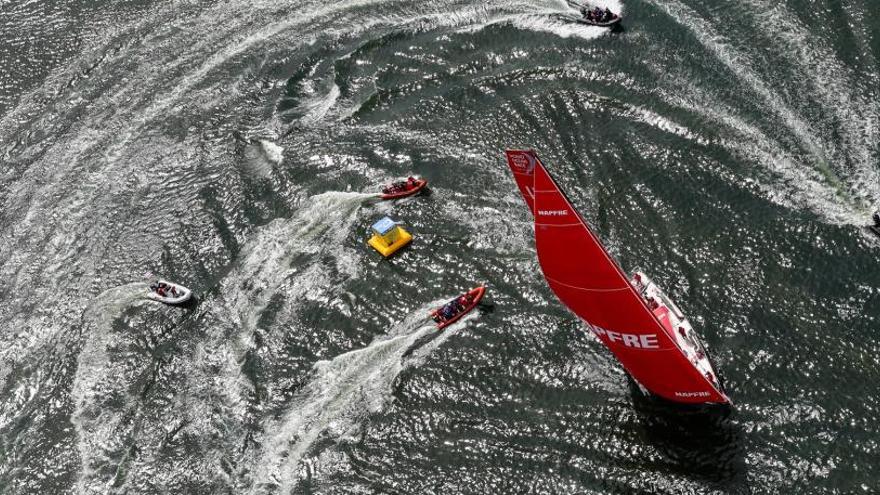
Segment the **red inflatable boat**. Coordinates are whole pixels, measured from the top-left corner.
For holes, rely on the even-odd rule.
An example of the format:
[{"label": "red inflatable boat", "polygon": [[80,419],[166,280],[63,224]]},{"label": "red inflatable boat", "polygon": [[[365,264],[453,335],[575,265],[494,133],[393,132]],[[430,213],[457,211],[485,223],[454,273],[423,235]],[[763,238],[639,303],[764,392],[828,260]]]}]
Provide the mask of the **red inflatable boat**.
[{"label": "red inflatable boat", "polygon": [[384,200],[392,200],[407,197],[418,193],[424,189],[427,185],[427,180],[410,177],[408,180],[395,182],[385,187],[382,192],[381,198]]},{"label": "red inflatable boat", "polygon": [[432,311],[430,315],[437,324],[438,329],[442,329],[458,320],[476,307],[484,295],[486,290],[485,286],[479,286],[446,303],[445,305]]}]

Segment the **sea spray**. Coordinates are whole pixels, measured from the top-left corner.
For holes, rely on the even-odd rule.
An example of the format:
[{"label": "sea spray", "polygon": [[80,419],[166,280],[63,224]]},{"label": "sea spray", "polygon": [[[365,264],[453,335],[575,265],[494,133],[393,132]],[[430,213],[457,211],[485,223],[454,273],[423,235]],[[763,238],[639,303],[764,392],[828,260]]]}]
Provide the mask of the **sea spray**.
[{"label": "sea spray", "polygon": [[[781,176],[787,183],[798,184],[793,192],[797,196],[797,200],[836,223],[858,223],[862,221],[852,211],[861,211],[863,216],[867,211],[866,205],[848,191],[847,178],[828,164],[834,162],[835,147],[827,140],[822,139],[814,121],[807,118],[786,102],[777,88],[768,83],[750,64],[750,57],[738,50],[715,30],[710,22],[683,4],[676,2],[656,2],[652,1],[655,5],[692,32],[697,40],[708,50],[742,83],[748,86],[752,93],[765,108],[772,111],[784,124],[810,158],[810,167],[806,167],[798,160],[793,160],[783,151],[786,147],[782,143],[774,142],[762,131],[756,131],[753,125],[741,119],[720,118],[724,123],[750,135],[752,142],[736,145],[744,155],[753,157],[756,162],[766,164],[772,173]],[[773,191],[766,190],[771,200],[790,206],[786,196]],[[870,153],[864,145],[858,145],[856,152],[862,165]],[[862,177],[876,176],[876,172],[863,166],[859,172]],[[829,109],[838,109],[848,98],[838,98]],[[872,115],[870,122],[876,121],[876,117]],[[823,61],[834,57],[821,57]]]},{"label": "sea spray", "polygon": [[[289,218],[278,219],[262,227],[248,240],[238,260],[217,288],[216,300],[208,299],[204,304],[217,308],[213,321],[192,347],[191,364],[179,388],[202,397],[211,397],[210,403],[196,403],[204,410],[190,414],[195,418],[190,427],[196,430],[221,428],[230,439],[245,434],[243,428],[255,422],[259,413],[250,399],[254,390],[253,379],[241,370],[248,354],[257,347],[255,335],[262,334],[264,339],[275,340],[296,328],[291,322],[278,327],[261,320],[271,304],[274,316],[288,322],[288,316],[278,316],[277,311],[290,311],[289,320],[297,320],[293,313],[305,300],[333,290],[340,277],[355,277],[358,273],[357,259],[342,245],[349,235],[363,205],[375,200],[375,194],[336,192],[331,191],[305,199],[302,207]],[[329,276],[332,271],[338,276]]]},{"label": "sea spray", "polygon": [[[263,449],[254,468],[255,479],[250,493],[288,493],[303,476],[302,470],[306,456],[319,439],[330,438],[340,441],[351,438],[359,432],[367,416],[382,411],[391,400],[392,385],[401,372],[408,368],[420,366],[429,355],[479,313],[475,312],[441,332],[426,318],[430,309],[439,305],[439,300],[410,312],[404,320],[391,328],[388,333],[376,338],[367,347],[342,354],[330,360],[316,363],[313,368],[313,376],[289,408],[289,412],[281,419],[268,422],[263,429],[267,435],[263,440]],[[436,335],[427,342],[422,340],[430,334]]]},{"label": "sea spray", "polygon": [[284,148],[272,141],[267,139],[254,139],[247,138],[247,144],[244,149],[244,162],[248,171],[258,177],[266,179],[271,178],[273,172],[273,168],[281,164],[284,158]]},{"label": "sea spray", "polygon": [[[313,256],[328,251],[341,255],[344,250],[341,245],[350,232],[361,206],[376,198],[373,194],[342,192],[327,192],[309,198],[304,202],[305,206],[296,212],[292,218],[275,220],[261,229],[254,240],[249,241],[240,261],[222,284],[221,293],[243,328],[250,331],[254,328],[260,315],[277,291],[297,269],[290,264],[298,256]],[[298,274],[288,292],[299,293],[327,284],[319,265],[312,265]],[[357,275],[357,267],[346,263],[337,267],[350,276]]]},{"label": "sea spray", "polygon": [[324,119],[340,97],[340,87],[333,82],[326,95],[319,96],[302,103],[299,109],[304,115],[300,121],[304,124],[315,124]]},{"label": "sea spray", "polygon": [[[79,493],[102,493],[105,489],[106,473],[97,474],[101,467],[106,467],[113,452],[124,451],[126,436],[118,430],[126,428],[124,415],[119,413],[119,405],[108,404],[120,400],[127,402],[129,385],[123,363],[115,363],[111,356],[113,350],[132,337],[113,332],[112,323],[124,310],[146,294],[147,288],[145,283],[133,283],[107,290],[98,296],[93,304],[86,309],[83,316],[83,348],[79,354],[71,394],[75,409],[71,420],[77,435],[77,446],[82,466],[76,487]],[[93,478],[101,479],[95,487]]]},{"label": "sea spray", "polygon": [[280,165],[283,161],[283,156],[284,148],[281,146],[271,141],[262,139],[259,141],[265,158],[275,165]]}]

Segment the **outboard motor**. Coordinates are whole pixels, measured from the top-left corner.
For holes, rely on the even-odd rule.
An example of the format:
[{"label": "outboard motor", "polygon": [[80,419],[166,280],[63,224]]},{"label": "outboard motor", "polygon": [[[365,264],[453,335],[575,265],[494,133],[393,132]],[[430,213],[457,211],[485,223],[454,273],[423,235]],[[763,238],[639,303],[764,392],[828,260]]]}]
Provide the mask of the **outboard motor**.
[{"label": "outboard motor", "polygon": [[880,227],[880,210],[876,211],[875,211],[873,215],[873,219],[875,226]]}]

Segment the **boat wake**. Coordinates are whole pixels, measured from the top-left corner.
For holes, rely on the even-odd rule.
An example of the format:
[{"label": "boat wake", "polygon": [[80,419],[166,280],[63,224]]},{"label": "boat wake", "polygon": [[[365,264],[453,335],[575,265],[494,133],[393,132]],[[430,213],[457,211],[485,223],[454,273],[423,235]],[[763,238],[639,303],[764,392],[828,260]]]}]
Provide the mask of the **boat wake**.
[{"label": "boat wake", "polygon": [[[576,19],[581,15],[579,11],[571,2],[562,2],[561,7],[557,2],[535,12],[533,4],[531,12],[505,16],[487,23],[465,29],[472,31],[492,25],[507,23],[519,29],[552,34],[564,38],[579,38],[587,40],[596,39],[608,33],[608,28],[577,23]],[[590,3],[594,6],[608,7],[614,12],[621,13],[623,8],[622,4],[615,0],[601,3]]]},{"label": "boat wake", "polygon": [[119,433],[130,427],[120,409],[130,409],[136,399],[130,395],[127,362],[123,359],[117,359],[117,355],[134,337],[124,332],[113,331],[113,321],[121,316],[122,311],[143,297],[147,290],[146,283],[133,283],[107,290],[98,296],[95,303],[88,307],[83,317],[82,338],[84,343],[78,356],[71,394],[75,410],[71,417],[77,436],[77,446],[82,466],[77,484],[79,493],[104,493],[107,487],[108,472],[112,472],[119,459],[114,459],[115,455],[126,450],[127,435]]},{"label": "boat wake", "polygon": [[[288,328],[260,324],[268,306],[274,305],[276,314],[285,311],[291,314],[302,299],[317,297],[330,287],[359,274],[355,256],[342,247],[363,205],[375,199],[375,195],[362,193],[328,192],[308,198],[305,202],[306,206],[296,212],[292,218],[278,219],[263,227],[242,253],[240,260],[219,286],[219,295],[223,324],[212,326],[205,335],[198,354],[205,360],[196,363],[200,370],[192,376],[212,377],[213,381],[221,384],[219,393],[226,395],[229,404],[238,404],[252,387],[241,371],[243,355],[255,347],[254,334],[261,327],[273,328],[275,333],[288,332]],[[215,369],[219,357],[221,370]],[[275,335],[270,334],[264,338],[274,339]]]},{"label": "boat wake", "polygon": [[[413,311],[385,335],[377,338],[365,348],[344,353],[331,360],[318,362],[313,369],[313,377],[290,406],[287,414],[279,420],[267,422],[262,430],[268,433],[263,442],[263,450],[256,463],[251,493],[288,493],[296,487],[296,483],[310,476],[307,456],[316,456],[319,463],[322,455],[313,448],[319,441],[344,442],[355,438],[369,415],[381,412],[389,403],[394,382],[405,369],[420,366],[434,351],[479,313],[474,312],[441,332],[425,318],[429,310],[443,301],[439,300]],[[432,333],[436,335],[427,342],[423,340]]]},{"label": "boat wake", "polygon": [[519,15],[511,18],[511,25],[519,29],[548,33],[553,34],[562,38],[580,38],[589,40],[598,38],[608,33],[608,27],[590,26],[575,22],[574,16],[569,17],[569,12],[557,16],[543,15]]},{"label": "boat wake", "polygon": [[[394,386],[456,331],[434,332],[421,309],[390,330],[387,323],[406,313],[406,298],[381,299],[373,283],[389,273],[407,275],[391,284],[412,295],[452,283],[449,276],[481,276],[517,288],[528,303],[545,301],[547,288],[536,281],[532,227],[510,222],[512,194],[494,154],[514,142],[549,150],[596,206],[590,210],[613,249],[638,262],[623,229],[650,224],[650,243],[668,242],[657,261],[683,264],[683,292],[697,286],[701,266],[733,264],[722,301],[700,315],[732,335],[776,321],[748,310],[775,273],[762,249],[726,250],[731,237],[752,238],[754,203],[789,216],[808,210],[827,223],[861,223],[869,205],[878,203],[876,59],[870,44],[870,11],[815,30],[809,27],[823,13],[765,0],[748,0],[736,10],[685,0],[641,3],[626,34],[607,36],[608,29],[562,21],[579,13],[562,0],[506,0],[478,6],[461,0],[428,3],[374,0],[231,2],[138,2],[137,16],[116,10],[98,20],[87,9],[69,23],[89,38],[56,60],[47,77],[29,69],[45,60],[2,57],[25,45],[51,53],[60,45],[11,24],[0,30],[18,43],[0,54],[0,66],[31,74],[27,94],[15,95],[0,117],[0,274],[7,283],[0,315],[9,331],[0,333],[0,485],[12,491],[101,493],[295,491],[309,477],[344,492],[346,479],[329,471],[362,453],[360,447],[344,448],[383,410],[394,423],[408,418],[392,404]],[[363,248],[364,217],[384,212],[411,223],[427,242],[396,261],[383,261]],[[139,301],[144,284],[119,285],[146,267],[177,276],[204,294],[195,312]],[[318,191],[365,188],[409,173],[428,176],[438,192],[433,198],[373,204],[375,194]],[[425,470],[413,465],[409,482],[363,490],[414,492],[433,471],[442,482],[458,477],[444,458],[428,458]],[[871,256],[827,245],[828,235],[808,230],[787,232],[824,253],[851,253],[855,264]],[[760,379],[763,357],[729,351],[727,369]],[[412,444],[386,466],[368,452],[363,465],[383,475],[405,466]],[[530,440],[519,427],[476,454],[509,453],[507,445]],[[718,208],[691,225],[678,222],[703,212],[677,195],[706,190],[693,204]],[[519,457],[496,472],[546,473],[545,464],[523,465]],[[759,452],[771,475],[791,452]],[[510,314],[541,329],[528,304]],[[781,322],[802,324],[804,312],[778,314]],[[642,449],[638,438],[628,437],[618,445],[627,451]],[[516,350],[516,357],[540,359],[532,345]],[[568,447],[559,444],[545,454],[566,457]],[[650,458],[632,462],[664,474]],[[781,250],[787,269],[800,254]],[[604,452],[586,460],[604,469]],[[849,5],[831,10],[848,14],[865,9]],[[667,178],[681,179],[682,188],[666,189]],[[589,439],[570,448],[582,455]],[[623,12],[623,3],[613,0],[606,6]],[[623,215],[642,208],[644,217]]]},{"label": "boat wake", "polygon": [[305,199],[305,208],[299,209],[292,218],[276,220],[265,226],[261,230],[241,255],[241,260],[222,284],[221,293],[245,330],[255,328],[260,315],[282,285],[288,282],[286,293],[299,294],[326,285],[321,265],[310,264],[306,267],[292,266],[292,262],[299,257],[313,257],[330,250],[335,254],[337,270],[349,277],[356,277],[359,269],[341,246],[349,235],[361,207],[376,198],[374,194],[346,192],[327,192]]},{"label": "boat wake", "polygon": [[[839,148],[834,141],[823,138],[829,131],[823,123],[808,118],[774,86],[766,82],[749,63],[750,57],[733,46],[710,22],[682,3],[673,2],[651,2],[691,31],[702,45],[749,89],[763,108],[770,110],[806,154],[793,154],[783,151],[787,148],[780,137],[751,123],[750,119],[737,117],[714,103],[714,97],[708,96],[705,102],[682,104],[736,130],[741,136],[741,141],[727,143],[741,154],[766,167],[772,177],[756,179],[767,198],[790,208],[805,206],[834,223],[863,224],[872,205],[880,201],[880,191],[876,190],[878,172],[871,157],[876,150],[879,116],[874,103],[861,101],[835,79],[846,79],[846,71],[841,68],[831,53],[827,53],[800,28],[792,24],[793,15],[780,14],[773,17],[786,25],[779,37],[792,47],[787,52],[797,59],[793,65],[800,70],[809,90],[802,92],[817,99],[827,115],[834,115],[847,148]],[[752,2],[754,8],[745,10],[767,12],[769,7]],[[699,92],[692,88],[688,92],[691,101],[696,100]],[[754,20],[766,24],[766,18]]]}]

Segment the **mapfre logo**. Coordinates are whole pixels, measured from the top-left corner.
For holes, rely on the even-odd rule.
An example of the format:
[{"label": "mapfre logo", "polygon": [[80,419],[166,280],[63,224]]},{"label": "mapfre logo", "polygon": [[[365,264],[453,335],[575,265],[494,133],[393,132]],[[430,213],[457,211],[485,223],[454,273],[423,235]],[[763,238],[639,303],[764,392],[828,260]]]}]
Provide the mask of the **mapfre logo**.
[{"label": "mapfre logo", "polygon": [[609,343],[614,343],[618,342],[623,344],[624,346],[643,349],[660,349],[659,342],[656,334],[629,334],[607,330],[595,325],[588,325],[594,334],[600,337],[605,337]]},{"label": "mapfre logo", "polygon": [[512,152],[508,154],[510,165],[518,172],[526,174],[530,174],[533,172],[535,165],[535,158],[526,152]]},{"label": "mapfre logo", "polygon": [[538,214],[542,216],[564,216],[568,215],[568,210],[538,210]]},{"label": "mapfre logo", "polygon": [[678,397],[686,398],[703,397],[707,397],[711,396],[710,392],[706,391],[682,392],[676,390],[675,395]]}]

